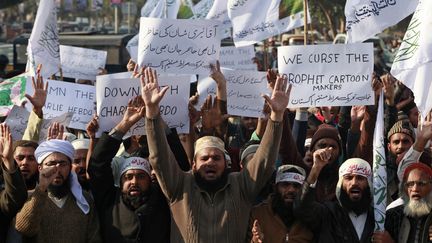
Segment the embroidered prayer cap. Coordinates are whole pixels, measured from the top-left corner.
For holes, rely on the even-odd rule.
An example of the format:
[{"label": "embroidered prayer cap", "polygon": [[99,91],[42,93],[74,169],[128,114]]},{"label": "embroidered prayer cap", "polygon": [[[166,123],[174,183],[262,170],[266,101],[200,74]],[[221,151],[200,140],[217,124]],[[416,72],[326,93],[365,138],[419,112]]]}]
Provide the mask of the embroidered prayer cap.
[{"label": "embroidered prayer cap", "polygon": [[130,157],[123,160],[121,165],[120,166],[120,177],[127,171],[133,169],[141,170],[145,171],[148,175],[149,176],[151,176],[151,171],[149,162],[145,159],[140,157]]},{"label": "embroidered prayer cap", "polygon": [[411,137],[413,141],[415,140],[414,131],[414,130],[411,124],[408,120],[400,120],[394,124],[388,133],[388,138],[390,141],[391,136],[395,134],[396,133],[403,133]]},{"label": "embroidered prayer cap", "polygon": [[225,148],[224,142],[219,138],[214,136],[206,136],[199,138],[195,143],[195,147],[194,156],[201,150],[207,148],[216,148],[222,151],[223,153],[228,154]]}]

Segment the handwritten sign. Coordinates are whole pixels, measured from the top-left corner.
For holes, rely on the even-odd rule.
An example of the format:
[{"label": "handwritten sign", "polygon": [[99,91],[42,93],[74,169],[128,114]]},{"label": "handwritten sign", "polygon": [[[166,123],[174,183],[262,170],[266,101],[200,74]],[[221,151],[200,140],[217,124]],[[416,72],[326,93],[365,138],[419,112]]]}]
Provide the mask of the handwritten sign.
[{"label": "handwritten sign", "polygon": [[105,68],[106,61],[107,57],[107,52],[85,48],[76,47],[70,46],[60,45],[60,57],[63,74],[64,77],[68,77],[72,78],[88,80],[95,80],[96,76],[99,72],[99,68]]},{"label": "handwritten sign", "polygon": [[[128,101],[132,98],[141,95],[140,79],[128,78],[130,79],[117,79],[97,81],[96,88],[97,110],[99,117],[99,132],[109,131],[117,124],[121,121],[126,110]],[[183,75],[171,76],[160,74],[159,77],[160,86],[169,85],[170,87],[161,102],[160,106],[161,114],[168,126],[177,129],[179,133],[189,133],[188,100],[190,89],[189,81],[190,75]],[[140,135],[144,134],[144,119],[131,128],[127,135]]]},{"label": "handwritten sign", "polygon": [[35,76],[37,64],[43,64],[43,68],[41,70],[42,77],[48,77],[58,72],[60,67],[59,39],[57,25],[57,12],[54,0],[45,0],[40,2],[37,13],[32,32],[30,36],[27,48],[29,65],[31,75]]},{"label": "handwritten sign", "polygon": [[358,44],[338,45],[294,46],[278,47],[278,62],[279,72],[287,75],[289,83],[293,85],[291,93],[288,107],[342,106],[363,105],[371,105],[374,101],[374,95],[371,85],[373,69],[373,48],[372,43],[362,43]]},{"label": "handwritten sign", "polygon": [[[222,70],[227,81],[227,102],[228,114],[232,115],[250,117],[262,117],[262,112],[264,104],[264,100],[261,96],[261,94],[268,94],[266,72],[229,70]],[[206,78],[198,81],[198,92],[200,95],[200,99],[199,104],[202,104],[208,95],[215,97],[217,88],[214,80],[210,78]]]},{"label": "handwritten sign", "polygon": [[218,34],[218,22],[209,20],[193,20],[179,19],[175,20],[150,18],[141,18],[139,38],[138,57],[138,62],[140,66],[145,66],[154,68],[162,72],[168,73],[191,74],[208,74],[210,69],[208,64],[214,63],[219,59],[220,41]]},{"label": "handwritten sign", "polygon": [[[22,107],[18,106],[13,106],[11,111],[5,122],[10,128],[13,140],[16,141],[22,139],[27,126],[28,120],[30,114],[28,110]],[[44,119],[40,129],[39,137],[39,141],[43,141],[46,140],[49,126],[54,122],[59,122],[62,126],[68,127],[73,115],[72,113],[66,113],[51,119]]]},{"label": "handwritten sign", "polygon": [[233,38],[236,46],[238,47],[252,45],[269,37],[285,32],[304,25],[303,0],[279,1],[274,0],[262,1],[232,0],[228,0],[228,15],[230,18],[233,25]]},{"label": "handwritten sign", "polygon": [[24,101],[25,97],[25,90],[27,77],[23,75],[19,75],[10,79],[4,80],[0,85],[0,116],[7,116],[11,110],[14,105],[21,105],[22,101]]},{"label": "handwritten sign", "polygon": [[247,70],[256,71],[258,67],[253,63],[252,59],[255,55],[254,46],[241,47],[237,48],[233,46],[229,46],[227,47],[221,47],[220,54],[220,63],[221,67],[224,67],[236,70]]},{"label": "handwritten sign", "polygon": [[139,33],[129,40],[126,46],[126,48],[129,53],[131,59],[136,63],[138,59],[138,51]]},{"label": "handwritten sign", "polygon": [[[59,116],[70,111],[74,115],[69,125],[69,127],[81,130],[85,130],[86,126],[93,116],[95,108],[95,87],[90,85],[86,85],[52,80],[48,80],[49,84],[48,89],[48,93],[46,103],[43,109],[44,114],[44,118],[48,119]],[[28,80],[26,89],[28,93],[32,94],[33,90]],[[28,109],[32,109],[30,106]]]},{"label": "handwritten sign", "polygon": [[348,43],[361,42],[379,33],[386,28],[396,24],[400,21],[414,12],[419,1],[415,0],[406,1],[402,0],[348,0],[345,7],[346,23],[347,23],[346,27],[348,38]]}]

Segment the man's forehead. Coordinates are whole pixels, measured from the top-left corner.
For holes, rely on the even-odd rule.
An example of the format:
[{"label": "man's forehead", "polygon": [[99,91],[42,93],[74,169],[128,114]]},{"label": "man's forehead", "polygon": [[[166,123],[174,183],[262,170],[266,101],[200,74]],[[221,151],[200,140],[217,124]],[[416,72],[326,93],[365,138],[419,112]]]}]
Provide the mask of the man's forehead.
[{"label": "man's forehead", "polygon": [[197,152],[197,156],[201,156],[214,155],[223,155],[223,151],[220,150],[220,149],[213,147],[206,147],[208,148],[204,148]]},{"label": "man's forehead", "polygon": [[413,170],[409,172],[408,177],[408,179],[407,180],[420,178],[421,179],[426,179],[424,180],[430,179],[430,176],[424,171],[420,169],[413,169]]},{"label": "man's forehead", "polygon": [[131,170],[127,170],[124,174],[125,175],[130,175],[143,174],[147,174],[144,170],[136,169],[129,169]]},{"label": "man's forehead", "polygon": [[411,137],[408,135],[404,133],[400,132],[398,133],[393,134],[390,138],[391,141],[396,140],[411,140]]},{"label": "man's forehead", "polygon": [[18,154],[25,154],[23,153],[27,154],[30,153],[34,155],[35,149],[32,147],[26,147],[18,146],[17,148],[16,146],[15,152],[16,156]]}]

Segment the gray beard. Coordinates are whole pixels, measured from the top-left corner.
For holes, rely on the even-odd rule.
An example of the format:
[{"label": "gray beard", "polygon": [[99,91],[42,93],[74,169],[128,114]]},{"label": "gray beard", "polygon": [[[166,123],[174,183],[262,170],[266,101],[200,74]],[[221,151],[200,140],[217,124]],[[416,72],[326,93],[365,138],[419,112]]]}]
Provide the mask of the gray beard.
[{"label": "gray beard", "polygon": [[431,198],[432,200],[432,193],[431,193],[425,198],[423,198],[419,200],[410,200],[405,194],[403,198],[405,202],[404,205],[404,214],[410,217],[417,218],[428,215],[431,211],[432,207]]}]

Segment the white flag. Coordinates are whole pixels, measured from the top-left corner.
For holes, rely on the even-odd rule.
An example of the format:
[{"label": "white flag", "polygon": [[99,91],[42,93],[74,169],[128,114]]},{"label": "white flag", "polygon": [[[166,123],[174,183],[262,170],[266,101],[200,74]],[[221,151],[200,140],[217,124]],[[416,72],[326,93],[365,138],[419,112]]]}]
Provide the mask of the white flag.
[{"label": "white flag", "polygon": [[233,25],[233,37],[236,47],[251,45],[267,38],[290,30],[304,25],[303,4],[303,0],[277,0],[255,1],[233,0],[228,0],[228,14]]},{"label": "white flag", "polygon": [[206,19],[216,20],[222,22],[220,30],[221,31],[220,38],[223,39],[231,36],[231,28],[232,26],[231,21],[228,15],[227,5],[228,1],[229,0],[215,0],[213,4],[206,17]]},{"label": "white flag", "polygon": [[413,16],[406,32],[402,43],[392,65],[391,74],[404,83],[409,88],[413,91],[416,103],[424,118],[432,108],[432,37],[430,33],[432,26],[432,16],[430,12],[432,9],[432,1],[420,0],[419,4]]},{"label": "white flag", "polygon": [[141,17],[167,18],[172,19],[176,19],[178,11],[179,11],[181,0],[148,0],[141,10]]},{"label": "white flag", "polygon": [[37,65],[42,64],[42,68],[41,72],[42,76],[47,77],[51,76],[59,71],[60,64],[59,43],[59,39],[57,25],[57,19],[56,8],[54,0],[45,0],[40,2],[32,32],[30,36],[27,49],[29,62],[30,73],[33,77],[35,74]]},{"label": "white flag", "polygon": [[373,149],[373,190],[374,206],[375,226],[375,230],[380,231],[384,231],[385,213],[386,209],[387,191],[387,182],[386,163],[384,139],[384,111],[383,107],[384,103],[383,98],[383,91],[381,93],[378,104],[378,110],[376,123],[374,132]]},{"label": "white flag", "polygon": [[348,43],[361,42],[379,33],[385,29],[396,24],[406,17],[413,13],[418,3],[418,0],[347,0],[345,7],[346,25],[346,29],[348,37]]},{"label": "white flag", "polygon": [[213,5],[214,1],[215,0],[202,0],[195,5],[194,5],[192,9],[194,14],[193,19],[202,19],[206,17]]}]

